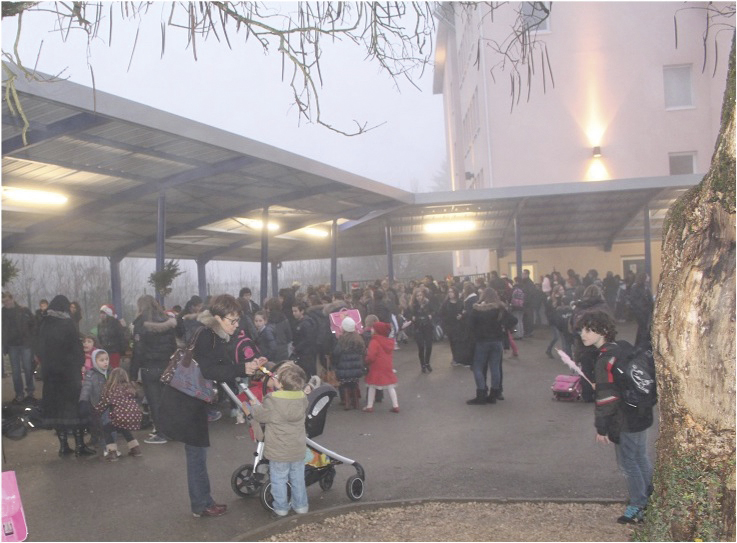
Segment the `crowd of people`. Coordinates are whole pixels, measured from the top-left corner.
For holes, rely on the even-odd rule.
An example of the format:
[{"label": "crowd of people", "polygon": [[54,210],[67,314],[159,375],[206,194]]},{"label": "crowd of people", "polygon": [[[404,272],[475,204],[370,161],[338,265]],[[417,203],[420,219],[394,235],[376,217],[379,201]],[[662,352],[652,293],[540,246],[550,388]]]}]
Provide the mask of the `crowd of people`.
[{"label": "crowd of people", "polygon": [[[224,294],[205,300],[194,294],[183,307],[166,309],[148,294],[137,300],[137,314],[130,325],[117,316],[111,303],[101,305],[99,323],[91,331],[80,331],[80,306],[59,294],[48,304],[44,299],[35,315],[15,302],[11,294],[3,292],[2,324],[3,354],[10,355],[16,404],[36,403],[34,380],[44,380],[39,412],[45,427],[54,429],[59,440],[59,455],[93,456],[101,447],[108,462],[118,461],[117,435],[124,436],[130,457],[144,454],[132,431],[142,428],[144,408],[153,428],[146,444],[184,443],[191,508],[194,516],[220,516],[227,508],[212,499],[205,455],[209,446],[208,423],[219,419],[223,413],[162,383],[161,377],[176,349],[191,345],[203,378],[229,383],[258,371],[266,359],[278,365],[291,359],[300,374],[287,379],[294,387],[317,375],[338,387],[344,409],[360,409],[370,414],[387,391],[394,413],[400,413],[392,354],[403,344],[415,341],[420,374],[433,372],[433,343],[444,337],[449,341],[452,366],[472,369],[476,395],[465,403],[485,406],[503,399],[503,354],[507,350],[518,356],[517,342],[533,335],[537,327],[548,326],[553,335],[545,353],[551,357],[556,343],[580,365],[585,375],[594,383],[601,345],[582,339],[581,324],[593,314],[607,314],[613,322],[633,317],[638,326],[636,344],[647,344],[653,303],[646,274],[627,274],[623,281],[609,271],[603,281],[593,269],[581,278],[571,269],[565,276],[555,271],[534,282],[527,270],[513,280],[494,271],[474,279],[451,277],[436,282],[430,274],[418,281],[394,282],[378,280],[365,286],[353,285],[349,293],[331,292],[327,285],[302,287],[297,281],[260,305],[253,300],[251,290],[245,286],[236,297]],[[295,443],[290,441],[290,454],[282,455],[281,479],[286,481],[292,468]],[[329,315],[354,309],[335,330]],[[584,401],[594,401],[594,390],[586,384],[583,393]],[[242,423],[244,413],[233,404],[229,413]],[[360,380],[365,379],[368,395],[362,408]],[[301,497],[295,509],[303,513],[308,507]],[[285,514],[285,497],[279,496],[279,514]],[[287,405],[287,412],[297,404],[279,401],[274,406]],[[69,434],[74,436],[75,448],[68,446]],[[283,393],[282,400],[297,396]]]}]

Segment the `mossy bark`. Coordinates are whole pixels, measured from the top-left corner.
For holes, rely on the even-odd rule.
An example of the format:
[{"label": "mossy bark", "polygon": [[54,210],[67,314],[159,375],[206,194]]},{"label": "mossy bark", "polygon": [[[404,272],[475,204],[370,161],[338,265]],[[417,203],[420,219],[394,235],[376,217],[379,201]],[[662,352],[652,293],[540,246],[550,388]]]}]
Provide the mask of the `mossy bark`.
[{"label": "mossy bark", "polygon": [[653,335],[660,399],[660,435],[658,440],[654,494],[643,526],[637,531],[636,538],[646,540],[704,541],[719,540],[735,541],[735,44],[733,40],[720,132],[709,172],[698,186],[688,192],[669,210],[663,242],[663,263],[657,296],[653,328]]}]

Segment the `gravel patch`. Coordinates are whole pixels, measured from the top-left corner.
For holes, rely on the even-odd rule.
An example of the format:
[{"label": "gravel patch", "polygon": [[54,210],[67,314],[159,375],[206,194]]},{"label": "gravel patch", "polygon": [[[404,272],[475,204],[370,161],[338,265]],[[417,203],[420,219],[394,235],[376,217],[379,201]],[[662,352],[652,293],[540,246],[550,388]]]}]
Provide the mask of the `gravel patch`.
[{"label": "gravel patch", "polygon": [[262,540],[275,542],[290,541],[345,541],[522,541],[629,541],[633,527],[616,523],[616,518],[622,514],[623,504],[613,504],[530,502],[508,503],[482,502],[427,502],[420,504],[348,512],[306,522]]}]

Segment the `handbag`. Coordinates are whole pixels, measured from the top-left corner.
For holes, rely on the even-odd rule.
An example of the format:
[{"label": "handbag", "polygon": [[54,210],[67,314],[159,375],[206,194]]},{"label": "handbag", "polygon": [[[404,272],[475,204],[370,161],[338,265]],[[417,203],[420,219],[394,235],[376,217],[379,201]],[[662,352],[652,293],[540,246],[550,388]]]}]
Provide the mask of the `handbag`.
[{"label": "handbag", "polygon": [[160,381],[185,394],[208,403],[214,403],[217,395],[213,381],[203,377],[197,363],[193,357],[193,352],[199,333],[206,327],[200,327],[195,333],[187,347],[178,349],[172,354],[169,364],[162,374]]}]

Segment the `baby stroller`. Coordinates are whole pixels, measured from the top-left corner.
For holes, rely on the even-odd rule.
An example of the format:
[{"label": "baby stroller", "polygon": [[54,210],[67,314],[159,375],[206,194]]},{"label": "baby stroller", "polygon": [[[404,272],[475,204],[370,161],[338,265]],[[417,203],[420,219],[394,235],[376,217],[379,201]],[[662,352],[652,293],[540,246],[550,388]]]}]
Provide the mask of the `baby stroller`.
[{"label": "baby stroller", "polygon": [[[305,477],[306,487],[318,482],[322,490],[328,490],[332,487],[336,473],[335,467],[342,464],[350,465],[355,468],[356,474],[350,476],[346,483],[346,492],[350,500],[357,501],[363,497],[365,488],[365,474],[361,465],[355,461],[331,451],[312,440],[323,432],[329,405],[337,395],[337,391],[330,385],[322,384],[314,389],[308,396],[308,408],[305,423],[308,449],[312,454],[312,459],[305,464]],[[231,486],[237,495],[243,497],[259,496],[262,506],[268,510],[273,511],[273,499],[269,477],[269,460],[263,457],[264,442],[262,426],[250,419],[252,426],[254,438],[257,444],[253,463],[241,465],[232,473]],[[240,383],[240,387],[253,405],[259,403],[258,398],[248,386]],[[221,383],[222,388],[240,408],[243,404],[226,383]],[[292,493],[288,485],[288,497]]]}]

